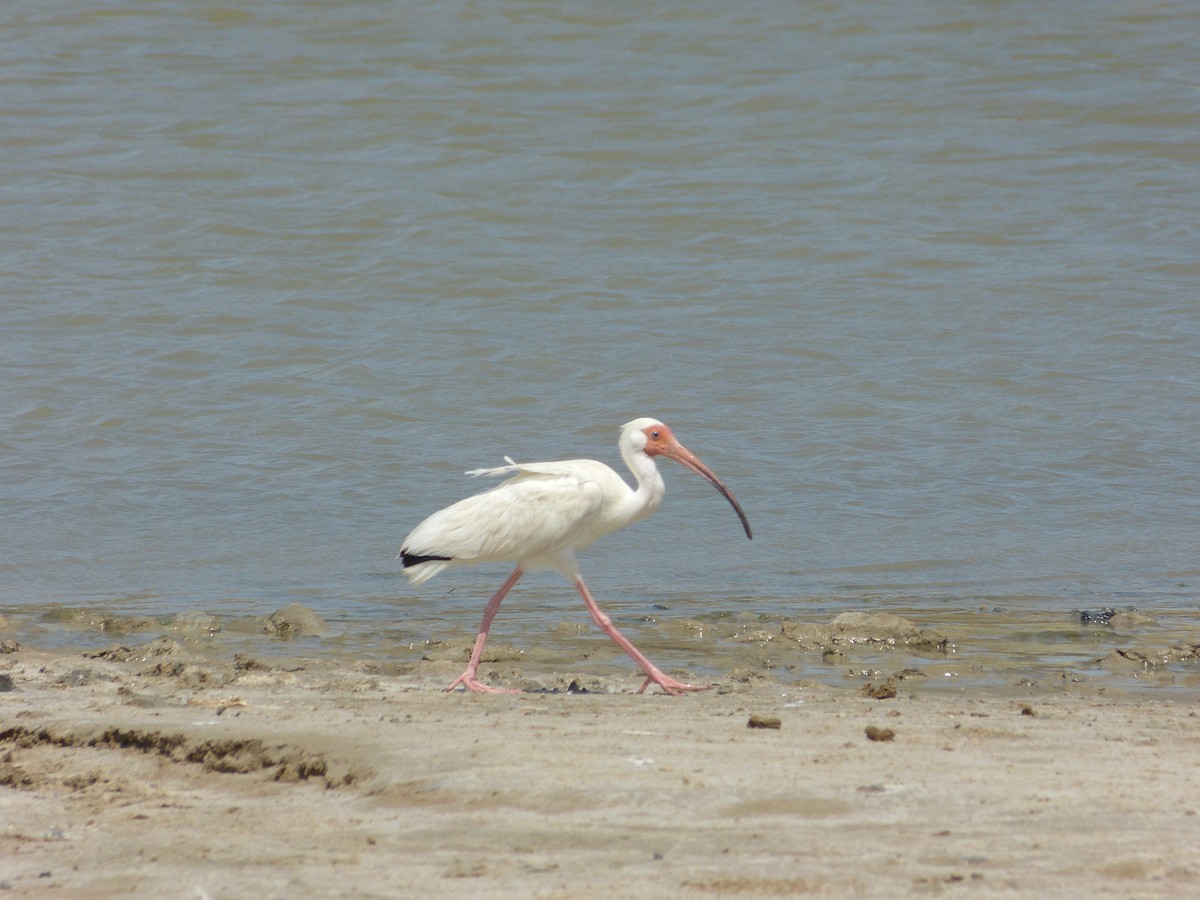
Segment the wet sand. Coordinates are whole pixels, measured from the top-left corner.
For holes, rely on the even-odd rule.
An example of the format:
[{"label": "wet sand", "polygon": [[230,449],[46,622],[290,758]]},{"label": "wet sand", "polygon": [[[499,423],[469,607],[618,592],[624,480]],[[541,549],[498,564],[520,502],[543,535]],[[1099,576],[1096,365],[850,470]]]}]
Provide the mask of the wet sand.
[{"label": "wet sand", "polygon": [[169,896],[555,897],[896,896],[946,895],[1181,897],[1200,894],[1200,702],[1175,693],[1170,699],[1066,689],[1020,697],[994,692],[948,695],[911,683],[840,688],[743,672],[723,677],[711,690],[681,698],[634,693],[641,681],[629,665],[596,674],[591,664],[521,673],[490,662],[482,675],[550,692],[481,696],[441,692],[462,667],[456,658],[388,665],[365,661],[227,655],[166,637],[97,654],[5,644],[0,660],[0,888],[9,896],[64,897]]}]

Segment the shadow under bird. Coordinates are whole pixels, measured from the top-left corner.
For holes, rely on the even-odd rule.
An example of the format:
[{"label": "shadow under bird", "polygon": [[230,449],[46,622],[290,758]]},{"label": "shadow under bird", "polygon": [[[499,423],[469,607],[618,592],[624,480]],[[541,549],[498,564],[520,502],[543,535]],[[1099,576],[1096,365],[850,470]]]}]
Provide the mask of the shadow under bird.
[{"label": "shadow under bird", "polygon": [[752,538],[751,527],[738,501],[710,469],[679,443],[667,426],[654,418],[638,418],[622,426],[619,442],[620,454],[638,483],[633,490],[611,468],[597,461],[584,459],[519,464],[506,457],[507,466],[474,470],[467,475],[513,476],[491,490],[466,498],[429,516],[406,537],[399,555],[410,583],[420,584],[451,566],[484,562],[515,562],[517,567],[488,601],[467,668],[446,690],[463,687],[478,693],[519,693],[486,685],[476,678],[490,626],[505,596],[526,571],[556,570],[572,581],[598,626],[640,665],[647,677],[638,692],[642,693],[652,682],[672,696],[709,687],[681,682],[663,673],[618,630],[593,598],[584,581],[575,554],[606,534],[650,516],[661,505],[665,487],[655,461],[660,456],[675,460],[708,480],[733,505],[748,538]]}]

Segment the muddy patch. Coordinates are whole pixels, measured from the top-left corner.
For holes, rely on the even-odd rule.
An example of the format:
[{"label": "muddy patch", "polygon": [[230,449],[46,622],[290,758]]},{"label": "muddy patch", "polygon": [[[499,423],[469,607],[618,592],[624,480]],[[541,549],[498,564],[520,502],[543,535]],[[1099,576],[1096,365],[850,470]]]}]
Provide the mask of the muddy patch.
[{"label": "muddy patch", "polygon": [[93,653],[85,654],[85,658],[132,665],[134,674],[146,677],[177,679],[186,686],[194,688],[220,686],[230,683],[237,674],[227,662],[213,658],[211,650],[204,645],[186,641],[181,642],[165,636],[135,647],[120,644]]},{"label": "muddy patch", "polygon": [[19,779],[20,770],[13,751],[44,747],[71,749],[123,750],[164,757],[176,763],[198,765],[207,771],[231,774],[261,774],[277,782],[299,782],[316,781],[328,788],[346,787],[362,780],[366,773],[343,761],[331,759],[322,754],[287,745],[269,745],[258,739],[215,739],[201,740],[179,733],[137,729],[110,728],[97,732],[82,732],[15,726],[0,731],[0,745],[11,748],[5,756],[8,784]]},{"label": "muddy patch", "polygon": [[265,634],[284,639],[306,636],[325,636],[329,630],[323,618],[311,609],[298,604],[291,604],[264,618],[261,630]]},{"label": "muddy patch", "polygon": [[780,637],[795,642],[805,649],[826,652],[856,647],[884,647],[901,648],[913,652],[943,655],[950,651],[949,642],[945,635],[932,629],[922,629],[909,620],[892,614],[875,614],[852,612],[839,615],[828,624],[804,623],[785,621],[782,626]]}]

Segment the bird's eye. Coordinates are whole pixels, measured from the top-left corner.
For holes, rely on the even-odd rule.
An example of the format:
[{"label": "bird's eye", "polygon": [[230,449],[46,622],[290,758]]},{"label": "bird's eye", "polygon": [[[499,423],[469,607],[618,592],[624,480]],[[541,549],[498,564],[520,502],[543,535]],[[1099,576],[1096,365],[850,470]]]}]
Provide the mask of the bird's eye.
[{"label": "bird's eye", "polygon": [[651,439],[657,440],[661,438],[660,432],[656,430],[651,432]]}]

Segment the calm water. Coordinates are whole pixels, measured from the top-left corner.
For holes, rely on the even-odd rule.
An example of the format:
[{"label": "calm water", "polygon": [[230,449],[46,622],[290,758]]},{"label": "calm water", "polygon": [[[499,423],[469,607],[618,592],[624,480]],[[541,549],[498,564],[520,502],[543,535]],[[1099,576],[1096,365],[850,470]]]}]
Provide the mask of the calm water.
[{"label": "calm water", "polygon": [[[203,610],[232,620],[300,601],[324,615],[344,639],[379,634],[395,645],[474,630],[482,601],[506,570],[459,570],[413,591],[392,559],[403,536],[423,515],[481,486],[460,474],[509,454],[521,460],[594,455],[617,466],[616,427],[637,415],[659,415],[732,486],[756,529],[749,544],[728,506],[702,481],[671,465],[665,507],[654,519],[596,545],[583,559],[592,589],[622,623],[664,604],[670,617],[789,616],[823,621],[844,610],[902,611],[943,630],[969,610],[1002,610],[1015,635],[1028,621],[1069,621],[1071,609],[1132,605],[1163,622],[1157,644],[1192,627],[1200,598],[1200,281],[1200,10],[1192,3],[1012,3],[636,4],[259,2],[250,4],[59,2],[15,2],[0,25],[0,492],[0,612],[22,627],[58,606],[160,616]],[[516,641],[586,617],[566,584],[539,574],[513,595],[496,629]],[[963,649],[982,634],[977,623],[956,634]],[[32,642],[61,639],[39,626]]]}]

